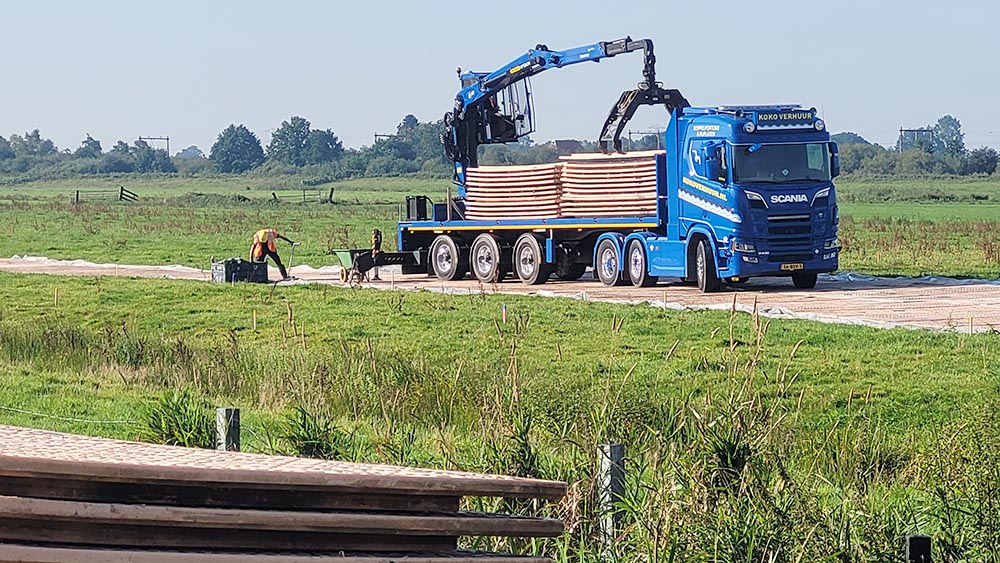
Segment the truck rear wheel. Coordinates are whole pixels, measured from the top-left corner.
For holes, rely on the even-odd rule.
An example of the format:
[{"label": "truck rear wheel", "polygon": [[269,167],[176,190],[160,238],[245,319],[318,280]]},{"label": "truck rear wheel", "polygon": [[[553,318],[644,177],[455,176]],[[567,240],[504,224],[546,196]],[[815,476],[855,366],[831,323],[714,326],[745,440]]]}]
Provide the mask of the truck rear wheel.
[{"label": "truck rear wheel", "polygon": [[658,278],[648,274],[648,262],[643,242],[638,240],[632,240],[628,246],[627,259],[627,267],[629,278],[632,284],[637,287],[649,287],[655,285],[658,280]]},{"label": "truck rear wheel", "polygon": [[805,289],[810,289],[815,287],[817,282],[818,274],[814,272],[810,273],[802,272],[792,273],[793,284],[796,288]]},{"label": "truck rear wheel", "polygon": [[471,269],[476,278],[485,283],[501,282],[508,272],[509,266],[503,258],[502,250],[499,238],[491,234],[484,233],[479,235],[473,242],[470,251],[470,261]]},{"label": "truck rear wheel", "polygon": [[613,241],[609,239],[605,239],[598,245],[594,267],[595,275],[602,284],[606,286],[613,286],[624,285],[625,282],[621,274],[617,244]]},{"label": "truck rear wheel", "polygon": [[447,235],[439,235],[432,243],[430,250],[430,262],[435,275],[440,279],[446,281],[460,279],[465,276],[467,265],[462,261],[460,250],[454,239]]},{"label": "truck rear wheel", "polygon": [[513,249],[513,268],[518,278],[527,285],[535,285],[544,283],[552,273],[552,265],[544,263],[544,257],[540,238],[531,233],[525,233],[518,238]]},{"label": "truck rear wheel", "polygon": [[715,265],[714,254],[707,239],[701,239],[698,244],[696,255],[696,276],[698,288],[704,293],[711,293],[719,291],[721,286],[721,282],[715,270]]}]

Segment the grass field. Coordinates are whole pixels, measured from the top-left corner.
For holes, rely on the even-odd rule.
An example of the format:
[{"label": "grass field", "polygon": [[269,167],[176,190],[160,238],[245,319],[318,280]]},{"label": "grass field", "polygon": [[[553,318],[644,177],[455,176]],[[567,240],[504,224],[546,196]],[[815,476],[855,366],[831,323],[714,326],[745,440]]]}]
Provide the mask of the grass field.
[{"label": "grass field", "polygon": [[[68,194],[76,187],[113,186],[124,179],[39,182],[0,188],[0,218],[9,234],[0,243],[0,256],[22,254],[117,263],[178,264],[207,268],[210,258],[246,255],[251,233],[263,226],[273,226],[303,244],[296,250],[296,263],[318,267],[337,263],[331,249],[368,246],[372,228],[382,229],[387,250],[395,248],[395,227],[406,194],[428,194],[440,202],[449,183],[445,180],[407,179],[363,179],[321,186],[304,201],[291,184],[302,180],[212,177],[205,179],[164,178],[131,180],[132,189],[143,195],[138,205],[113,202],[70,203]],[[863,182],[841,181],[841,270],[880,275],[925,275],[1000,278],[1000,181],[951,179]],[[318,202],[332,187],[335,192],[334,204]],[[902,199],[891,202],[880,201],[888,194]],[[270,194],[284,185],[277,202]]]},{"label": "grass field", "polygon": [[[482,294],[466,296],[350,290],[327,286],[266,287],[109,278],[61,278],[0,274],[0,422],[115,437],[205,445],[211,406],[241,406],[245,446],[256,451],[493,472],[567,480],[572,491],[562,503],[544,510],[567,521],[567,535],[532,547],[565,562],[597,562],[594,463],[597,444],[620,440],[630,451],[626,525],[615,549],[627,561],[890,561],[907,533],[933,534],[941,561],[991,561],[1000,535],[999,341],[996,334],[958,335],[775,321],[721,312],[666,312],[649,308]],[[447,183],[428,180],[366,180],[336,185],[334,204],[297,200],[294,180],[164,178],[128,187],[142,196],[140,203],[68,203],[72,181],[0,187],[1,255],[32,254],[106,262],[208,265],[208,257],[244,256],[253,230],[271,224],[301,242],[294,263],[332,264],[331,248],[366,246],[371,228],[381,227],[391,248],[399,201],[408,193],[432,193]],[[869,273],[998,277],[996,182],[866,183],[843,181],[841,188],[843,269]],[[904,202],[878,202],[883,192],[914,194]],[[508,305],[508,323],[500,322],[500,306]]]},{"label": "grass field", "polygon": [[[950,501],[969,511],[968,489],[1000,487],[1000,478],[976,465],[954,476],[954,458],[994,441],[999,343],[995,334],[961,335],[823,325],[804,321],[774,321],[765,327],[749,316],[715,312],[666,312],[645,307],[487,295],[452,297],[426,293],[402,294],[321,286],[288,287],[220,286],[196,282],[0,275],[0,422],[117,437],[152,439],[157,421],[174,415],[180,400],[167,392],[182,389],[205,414],[213,404],[244,408],[246,449],[356,460],[498,472],[568,480],[573,494],[553,510],[571,525],[567,536],[538,548],[567,561],[589,561],[594,557],[593,468],[595,446],[610,439],[628,445],[631,471],[629,526],[619,547],[627,559],[662,560],[674,548],[688,554],[676,561],[700,561],[699,555],[753,561],[772,553],[801,554],[809,561],[859,561],[894,552],[903,533],[924,532],[943,538],[948,525],[963,532],[946,540],[970,554],[989,531],[973,517],[956,512]],[[500,305],[508,306],[508,323],[499,322]],[[733,545],[716,545],[721,532]]]}]

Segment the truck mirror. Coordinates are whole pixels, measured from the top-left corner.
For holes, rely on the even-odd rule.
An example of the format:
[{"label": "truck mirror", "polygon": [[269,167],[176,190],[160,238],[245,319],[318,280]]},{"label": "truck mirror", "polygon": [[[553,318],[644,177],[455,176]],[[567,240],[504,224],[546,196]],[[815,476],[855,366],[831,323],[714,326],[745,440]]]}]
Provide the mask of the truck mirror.
[{"label": "truck mirror", "polygon": [[830,161],[831,179],[840,175],[840,165],[839,148],[836,142],[830,141]]}]

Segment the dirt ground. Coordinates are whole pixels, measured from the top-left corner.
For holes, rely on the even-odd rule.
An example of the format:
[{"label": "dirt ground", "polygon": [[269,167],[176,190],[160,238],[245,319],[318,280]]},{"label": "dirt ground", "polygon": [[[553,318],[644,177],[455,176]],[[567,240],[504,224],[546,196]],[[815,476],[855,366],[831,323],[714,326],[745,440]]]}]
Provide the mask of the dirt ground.
[{"label": "dirt ground", "polygon": [[[666,280],[651,288],[620,287],[608,288],[586,275],[583,280],[572,282],[554,281],[538,286],[527,286],[509,279],[502,284],[484,285],[473,279],[445,282],[424,275],[401,275],[397,269],[385,268],[380,271],[381,280],[365,282],[365,287],[384,289],[426,290],[453,293],[479,292],[546,296],[621,303],[648,303],[652,306],[673,309],[730,309],[735,304],[738,310],[749,312],[756,306],[760,313],[769,317],[810,319],[824,322],[865,325],[885,328],[896,327],[973,332],[1000,330],[1000,283],[988,281],[956,280],[941,278],[879,278],[849,274],[821,276],[816,288],[809,290],[794,289],[787,278],[758,278],[738,287],[725,287],[721,293],[701,294],[697,288]],[[114,276],[186,279],[210,281],[210,271],[181,266],[155,266],[99,264],[76,260],[64,261],[17,256],[0,260],[0,270],[10,272],[84,276]],[[297,280],[283,283],[326,283],[339,285],[339,267],[312,268],[308,266],[295,266],[290,273]],[[271,270],[270,279],[278,279],[277,271]]]}]

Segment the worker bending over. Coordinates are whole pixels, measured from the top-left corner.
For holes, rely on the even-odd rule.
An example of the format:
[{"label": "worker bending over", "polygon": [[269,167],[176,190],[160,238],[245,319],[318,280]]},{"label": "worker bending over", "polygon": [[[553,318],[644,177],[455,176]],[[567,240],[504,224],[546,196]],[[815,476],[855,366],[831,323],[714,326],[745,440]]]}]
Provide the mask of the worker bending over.
[{"label": "worker bending over", "polygon": [[265,257],[270,257],[278,268],[282,279],[288,278],[287,272],[279,256],[276,251],[275,240],[281,239],[291,244],[295,243],[275,230],[271,228],[265,228],[257,231],[253,236],[253,240],[250,252],[250,260],[256,262],[266,262]]}]

